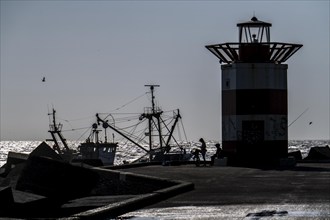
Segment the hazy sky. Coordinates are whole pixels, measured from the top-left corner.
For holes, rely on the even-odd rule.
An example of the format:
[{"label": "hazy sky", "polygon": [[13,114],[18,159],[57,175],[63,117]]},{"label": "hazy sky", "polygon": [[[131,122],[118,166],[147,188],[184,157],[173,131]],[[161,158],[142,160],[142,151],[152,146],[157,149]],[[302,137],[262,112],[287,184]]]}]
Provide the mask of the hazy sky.
[{"label": "hazy sky", "polygon": [[[296,119],[301,113],[308,109],[289,129],[289,139],[329,139],[329,1],[316,1],[311,1],[1,1],[1,140],[45,140],[48,136],[48,109],[54,106],[57,110],[59,118],[69,120],[61,122],[68,128],[79,126],[76,119],[91,118],[98,112],[108,112],[119,107],[146,92],[145,84],[160,84],[156,91],[156,96],[163,109],[180,109],[188,140],[195,140],[202,136],[208,140],[221,140],[221,132],[220,65],[216,57],[206,49],[204,45],[238,41],[237,23],[250,20],[254,13],[258,19],[272,23],[271,32],[271,41],[304,44],[302,48],[288,60],[289,123]],[[130,105],[131,112],[142,112],[149,101],[146,97],[142,104]],[[81,130],[66,135],[68,139],[76,139],[81,136]],[[81,122],[89,127],[91,119]],[[42,76],[46,76],[46,83],[41,82]]]}]

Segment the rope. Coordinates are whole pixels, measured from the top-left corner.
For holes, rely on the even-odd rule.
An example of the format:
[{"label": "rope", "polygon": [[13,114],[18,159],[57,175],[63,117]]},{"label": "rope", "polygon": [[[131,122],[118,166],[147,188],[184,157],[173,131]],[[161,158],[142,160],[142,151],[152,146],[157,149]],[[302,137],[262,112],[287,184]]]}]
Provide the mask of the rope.
[{"label": "rope", "polygon": [[185,130],[182,120],[180,120],[183,132],[184,132],[184,135],[187,142],[188,142],[187,136]]},{"label": "rope", "polygon": [[75,128],[64,130],[62,130],[62,132],[73,131],[85,129],[89,128],[91,127],[82,127],[84,128],[79,128],[73,129]]},{"label": "rope", "polygon": [[295,120],[291,122],[288,126],[289,127],[296,121],[306,112],[310,109],[308,108],[306,109],[305,110],[305,111],[300,114]]},{"label": "rope", "polygon": [[87,131],[90,131],[88,130],[92,127],[88,127],[88,129],[86,129],[86,130],[78,139],[78,141],[85,135]]},{"label": "rope", "polygon": [[73,121],[77,121],[89,119],[93,118],[95,117],[88,116],[90,117],[86,117],[74,119],[69,119],[71,120],[60,118],[61,117],[57,117],[58,119],[68,122],[68,123]]},{"label": "rope", "polygon": [[[123,105],[122,106],[110,111],[110,112],[117,111],[123,108],[137,100],[146,94],[148,92],[146,92],[141,95],[128,102]],[[109,115],[105,117],[105,119],[111,115],[109,113]]]}]

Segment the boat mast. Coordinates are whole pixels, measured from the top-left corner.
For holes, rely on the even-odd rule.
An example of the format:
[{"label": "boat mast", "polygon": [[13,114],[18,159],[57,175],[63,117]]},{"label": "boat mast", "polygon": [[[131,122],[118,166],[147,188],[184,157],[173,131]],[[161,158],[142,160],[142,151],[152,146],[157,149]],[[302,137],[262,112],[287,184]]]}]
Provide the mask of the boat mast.
[{"label": "boat mast", "polygon": [[55,144],[56,149],[60,150],[58,142],[55,135],[57,134],[64,146],[65,150],[69,151],[69,148],[67,144],[65,139],[64,138],[61,133],[62,124],[56,124],[56,112],[54,108],[52,111],[52,113],[48,113],[48,115],[52,115],[53,117],[53,123],[54,124],[50,125],[50,129],[49,132],[50,132],[52,137]]},{"label": "boat mast", "polygon": [[145,85],[145,87],[149,87],[151,92],[151,100],[152,104],[151,113],[148,112],[150,111],[145,112],[142,116],[147,118],[148,119],[149,133],[149,148],[151,152],[152,150],[152,142],[153,130],[152,126],[153,118],[154,116],[157,120],[158,132],[160,147],[161,150],[163,146],[162,134],[161,127],[161,122],[160,117],[162,113],[163,112],[159,109],[156,109],[154,100],[155,98],[154,93],[154,89],[155,87],[159,87],[161,85]]}]

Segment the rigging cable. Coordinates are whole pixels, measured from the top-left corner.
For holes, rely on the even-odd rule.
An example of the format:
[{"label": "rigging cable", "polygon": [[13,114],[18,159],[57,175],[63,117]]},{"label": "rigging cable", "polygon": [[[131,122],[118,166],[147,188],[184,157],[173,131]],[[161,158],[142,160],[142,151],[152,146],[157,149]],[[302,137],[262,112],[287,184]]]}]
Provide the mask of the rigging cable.
[{"label": "rigging cable", "polygon": [[182,119],[179,121],[181,122],[182,130],[183,130],[186,141],[188,142],[187,136],[185,130]]},{"label": "rigging cable", "polygon": [[89,127],[75,128],[70,129],[62,130],[62,132],[73,131],[85,129],[90,128],[90,125]]},{"label": "rigging cable", "polygon": [[69,119],[65,119],[58,117],[58,119],[63,120],[69,123],[70,120],[70,122],[75,121],[79,121],[83,120],[90,119],[94,118],[94,115],[93,117],[89,116],[90,117],[85,117],[73,119],[67,120]]},{"label": "rigging cable", "polygon": [[88,129],[86,129],[86,130],[78,139],[78,141],[85,135],[87,131],[90,131],[88,130],[92,127],[88,127]]},{"label": "rigging cable", "polygon": [[[148,93],[146,92],[143,93],[143,94],[126,103],[120,107],[117,108],[109,112],[117,111],[123,108],[132,103],[146,94]],[[110,115],[106,116],[104,120],[111,115],[109,114]]]},{"label": "rigging cable", "polygon": [[291,122],[288,126],[289,127],[296,121],[306,112],[310,109],[308,108],[307,107],[304,111],[304,112],[301,113],[295,120]]}]

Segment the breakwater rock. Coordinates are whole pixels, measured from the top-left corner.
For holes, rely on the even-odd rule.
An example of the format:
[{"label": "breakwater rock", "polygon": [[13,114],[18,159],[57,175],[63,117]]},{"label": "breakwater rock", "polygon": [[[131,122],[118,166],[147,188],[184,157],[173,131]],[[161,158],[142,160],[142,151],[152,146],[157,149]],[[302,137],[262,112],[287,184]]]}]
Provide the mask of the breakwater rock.
[{"label": "breakwater rock", "polygon": [[122,172],[92,167],[82,163],[76,164],[71,164],[54,155],[52,149],[43,143],[41,147],[37,147],[36,151],[28,155],[13,153],[9,155],[7,163],[2,169],[0,177],[0,217],[19,218],[62,218],[71,217],[75,219],[87,218],[92,219],[98,219],[102,217],[114,217],[127,212],[138,209],[176,195],[193,189],[193,184],[184,182]]},{"label": "breakwater rock", "polygon": [[329,161],[330,163],[330,148],[327,144],[326,146],[320,146],[312,147],[309,152],[307,157],[303,160],[308,161]]}]

